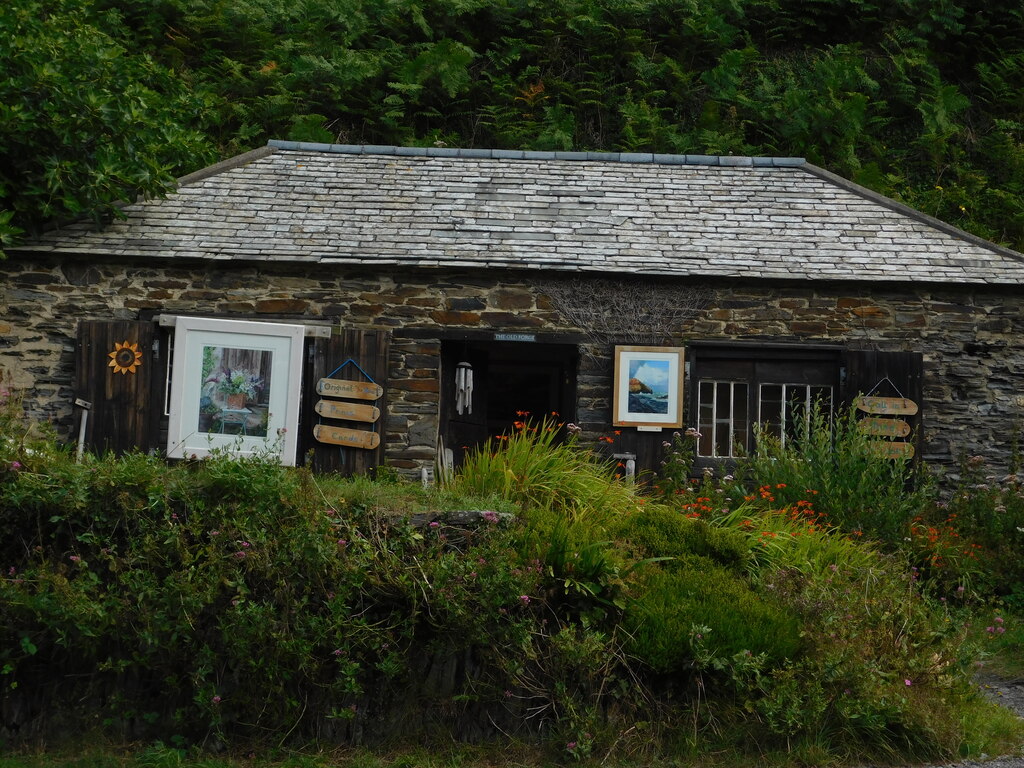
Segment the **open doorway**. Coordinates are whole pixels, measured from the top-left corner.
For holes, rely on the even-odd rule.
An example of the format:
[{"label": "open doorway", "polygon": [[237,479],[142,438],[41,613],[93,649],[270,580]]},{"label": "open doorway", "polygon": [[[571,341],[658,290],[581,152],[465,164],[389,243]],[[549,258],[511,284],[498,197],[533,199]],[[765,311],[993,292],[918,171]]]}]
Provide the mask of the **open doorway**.
[{"label": "open doorway", "polygon": [[[442,344],[441,438],[444,448],[450,450],[454,467],[460,466],[467,452],[515,429],[514,424],[525,417],[536,422],[555,413],[559,423],[575,420],[578,353],[576,345],[527,342],[453,341]],[[468,363],[472,371],[473,391],[460,410],[457,395],[457,376],[460,364]]]}]

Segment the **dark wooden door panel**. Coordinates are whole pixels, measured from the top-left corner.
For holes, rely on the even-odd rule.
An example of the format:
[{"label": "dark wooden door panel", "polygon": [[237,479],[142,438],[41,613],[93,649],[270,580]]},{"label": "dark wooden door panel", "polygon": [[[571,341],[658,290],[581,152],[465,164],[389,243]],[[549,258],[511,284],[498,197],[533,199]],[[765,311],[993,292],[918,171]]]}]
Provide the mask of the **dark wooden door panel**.
[{"label": "dark wooden door panel", "polygon": [[[91,404],[85,434],[85,446],[96,453],[111,451],[122,453],[135,449],[147,452],[157,448],[162,401],[165,364],[160,346],[155,344],[156,326],[151,322],[120,320],[116,321],[83,321],[79,323],[76,347],[75,396]],[[79,406],[76,410],[80,425],[84,410]],[[109,354],[119,352],[120,357],[115,361]]]},{"label": "dark wooden door panel", "polygon": [[[390,336],[386,331],[344,329],[328,338],[315,338],[308,346],[302,400],[299,449],[306,458],[311,457],[311,465],[316,471],[337,473],[346,476],[366,473],[383,462],[385,422],[387,416],[387,373]],[[363,382],[371,380],[383,387],[383,395],[372,403],[362,400],[358,401],[361,405],[371,404],[380,409],[381,416],[375,423],[368,423],[324,418],[317,413],[315,405],[321,398],[316,389],[317,382],[328,375],[330,378]],[[335,445],[319,442],[313,436],[314,427],[321,423],[335,426],[377,432],[382,436],[378,448],[368,449]]]}]

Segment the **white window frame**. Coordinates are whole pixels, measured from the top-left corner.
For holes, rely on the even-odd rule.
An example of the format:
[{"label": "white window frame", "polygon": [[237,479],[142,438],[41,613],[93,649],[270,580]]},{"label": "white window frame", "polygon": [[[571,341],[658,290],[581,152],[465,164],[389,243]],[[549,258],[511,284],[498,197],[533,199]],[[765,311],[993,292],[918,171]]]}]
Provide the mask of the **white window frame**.
[{"label": "white window frame", "polygon": [[[700,442],[698,439],[698,455],[702,458],[737,458],[735,435],[735,389],[738,384],[747,389],[747,396],[749,396],[750,383],[746,381],[712,379],[699,381],[697,387],[697,405],[698,431],[704,434],[705,429],[710,430],[709,434],[711,447],[711,454],[700,454]],[[728,439],[729,453],[725,455],[717,453],[717,440],[718,420],[716,416],[717,412],[719,388],[722,385],[729,385],[730,405],[728,424]],[[711,419],[710,424],[705,424],[700,421],[701,415],[701,387],[706,384],[712,385]],[[749,427],[749,413],[748,420],[744,427],[744,434]],[[743,446],[744,452],[749,447]]]},{"label": "white window frame", "polygon": [[788,441],[787,433],[790,405],[788,398],[788,390],[804,389],[804,435],[806,436],[812,404],[811,389],[828,390],[829,398],[829,411],[831,412],[835,399],[834,387],[827,385],[792,383],[778,383],[769,381],[757,383],[757,399],[758,417],[757,424],[763,425],[767,423],[762,413],[764,406],[763,389],[767,386],[774,386],[781,387],[780,415],[779,434],[771,434],[780,440],[782,446],[785,447]]},{"label": "white window frame", "polygon": [[[811,401],[811,390],[828,390],[830,410],[834,404],[835,396],[835,388],[829,385],[774,382],[753,382],[742,380],[712,379],[702,379],[697,382],[696,393],[698,430],[703,434],[709,434],[711,449],[710,454],[700,452],[700,441],[698,441],[697,455],[701,458],[722,459],[733,459],[739,457],[736,450],[735,395],[737,385],[745,387],[749,396],[752,388],[756,393],[757,424],[765,425],[763,388],[767,386],[781,387],[780,432],[776,435],[773,429],[772,435],[780,439],[783,445],[787,444],[788,396],[789,390],[804,390],[805,420],[809,418]],[[728,385],[730,396],[730,408],[727,422],[729,454],[717,453],[719,421],[716,417],[720,390],[723,385]],[[710,423],[701,421],[702,406],[701,389],[705,385],[712,386],[711,417]],[[743,426],[745,435],[750,426],[749,406],[747,420]],[[745,445],[742,450],[749,451],[751,447]]]},{"label": "white window frame", "polygon": [[[236,457],[275,456],[284,465],[295,466],[296,459],[305,327],[301,325],[187,317],[176,317],[174,323],[174,343],[168,431],[167,455],[171,458],[201,458],[220,450]],[[271,354],[271,380],[265,435],[227,434],[200,431],[203,347],[214,346],[267,352]]]}]

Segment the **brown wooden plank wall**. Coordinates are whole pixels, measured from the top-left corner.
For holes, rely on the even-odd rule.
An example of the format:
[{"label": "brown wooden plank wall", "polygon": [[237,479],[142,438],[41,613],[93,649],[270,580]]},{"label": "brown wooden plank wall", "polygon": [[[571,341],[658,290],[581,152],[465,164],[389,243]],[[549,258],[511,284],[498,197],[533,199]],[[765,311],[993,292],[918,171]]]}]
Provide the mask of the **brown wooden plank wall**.
[{"label": "brown wooden plank wall", "polygon": [[[315,470],[321,472],[333,472],[346,476],[365,473],[383,463],[385,423],[387,415],[387,377],[390,334],[386,331],[336,329],[331,338],[316,338],[310,343],[304,377],[303,398],[300,419],[300,436],[299,449],[307,463]],[[342,421],[322,418],[313,410],[320,397],[315,390],[317,382],[350,359],[354,360],[372,380],[384,388],[384,393],[380,399],[372,403],[381,410],[381,418],[374,424]],[[378,432],[382,437],[379,447],[372,450],[344,447],[319,443],[313,436],[313,427],[319,423]],[[366,381],[354,364],[349,364],[331,378]]]},{"label": "brown wooden plank wall", "polygon": [[844,386],[844,401],[850,406],[858,395],[869,394],[884,397],[903,397],[914,401],[918,406],[918,412],[912,416],[899,417],[909,423],[912,431],[916,459],[920,459],[923,409],[923,353],[906,351],[846,350],[844,356],[846,375]]},{"label": "brown wooden plank wall", "polygon": [[[111,451],[122,453],[135,449],[147,451],[157,448],[159,418],[162,411],[162,398],[165,364],[159,347],[154,344],[156,327],[152,322],[123,321],[83,321],[79,323],[76,350],[75,396],[91,403],[86,431],[86,447],[97,453]],[[124,342],[135,343],[143,356],[134,373],[118,373],[109,365],[115,345]],[[82,418],[83,408],[76,408],[77,417],[75,439]]]}]

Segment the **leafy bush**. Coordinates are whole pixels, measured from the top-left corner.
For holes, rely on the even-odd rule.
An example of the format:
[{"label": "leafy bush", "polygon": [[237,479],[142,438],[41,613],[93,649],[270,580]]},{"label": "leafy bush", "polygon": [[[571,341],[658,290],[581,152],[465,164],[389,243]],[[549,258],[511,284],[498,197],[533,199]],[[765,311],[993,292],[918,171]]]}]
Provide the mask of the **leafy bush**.
[{"label": "leafy bush", "polygon": [[678,563],[646,568],[635,586],[634,600],[626,611],[625,622],[630,636],[629,651],[657,672],[680,672],[694,665],[694,654],[690,644],[695,635],[706,642],[716,655],[731,657],[741,654],[764,655],[772,664],[797,655],[800,645],[799,624],[795,615],[774,599],[756,594],[742,578],[706,559],[694,556]]},{"label": "leafy bush", "polygon": [[[926,509],[932,498],[933,489],[927,473],[917,472],[909,460],[883,458],[871,450],[872,438],[859,430],[856,411],[849,409],[831,417],[816,407],[808,416],[808,429],[802,439],[783,442],[764,431],[757,435],[757,451],[737,468],[737,479],[747,490],[748,502],[783,505],[799,503],[809,491],[815,491],[815,507],[831,524],[849,532],[860,532],[894,547],[900,546],[907,535],[911,519]],[[754,488],[767,489],[767,494],[758,493]]]},{"label": "leafy bush", "polygon": [[[142,455],[90,457],[78,464],[70,453],[33,444],[24,448],[0,481],[4,569],[0,584],[0,662],[5,688],[36,685],[51,675],[69,675],[100,688],[134,680],[121,711],[115,696],[106,715],[116,721],[139,707],[152,713],[153,722],[197,738],[205,732],[256,735],[264,729],[293,728],[305,734],[324,716],[353,719],[368,690],[380,695],[407,680],[418,653],[519,645],[525,616],[519,596],[535,592],[536,571],[520,568],[505,525],[484,523],[453,548],[439,523],[420,530],[407,524],[408,508],[429,504],[416,485],[407,488],[412,501],[395,509],[369,503],[364,481],[354,482],[351,505],[335,484],[320,484],[310,474],[258,458],[237,460],[224,456],[172,467]],[[383,489],[376,498],[401,502],[395,489]]]},{"label": "leafy bush", "polygon": [[[753,750],[811,750],[823,760],[842,755],[948,755],[989,742],[968,683],[970,652],[960,608],[925,598],[904,562],[827,527],[808,502],[776,508],[772,491],[732,510],[705,494],[686,511],[643,498],[635,485],[610,479],[607,467],[574,446],[553,446],[546,432],[522,434],[438,491],[396,482],[321,478],[259,459],[234,460],[222,455],[169,467],[151,456],[75,457],[47,440],[39,440],[0,412],[0,683],[9,697],[62,682],[67,700],[99,691],[98,716],[177,745],[212,738],[231,741],[374,738],[407,721],[431,730],[470,719],[547,737],[562,757],[638,750],[654,758],[670,756],[681,728],[738,728]],[[478,503],[487,508],[474,525],[451,525],[444,510],[464,510]]]},{"label": "leafy bush", "polygon": [[977,595],[997,595],[1019,608],[1024,607],[1024,566],[1018,554],[1024,546],[1024,485],[1017,474],[1000,477],[991,474],[981,457],[970,457],[963,460],[958,484],[947,503],[938,503],[917,522],[914,538],[919,567],[949,592],[962,585]]}]

